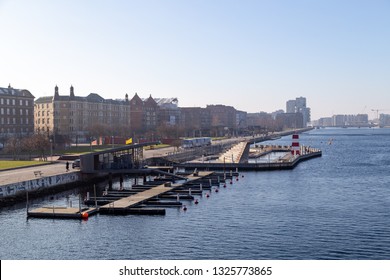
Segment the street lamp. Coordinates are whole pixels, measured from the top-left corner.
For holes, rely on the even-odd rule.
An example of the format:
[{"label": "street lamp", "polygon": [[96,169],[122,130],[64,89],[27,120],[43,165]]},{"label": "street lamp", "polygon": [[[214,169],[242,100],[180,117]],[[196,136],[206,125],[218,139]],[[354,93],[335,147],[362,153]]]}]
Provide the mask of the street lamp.
[{"label": "street lamp", "polygon": [[52,139],[48,140],[50,141],[50,147],[51,161],[53,161],[53,150]]}]

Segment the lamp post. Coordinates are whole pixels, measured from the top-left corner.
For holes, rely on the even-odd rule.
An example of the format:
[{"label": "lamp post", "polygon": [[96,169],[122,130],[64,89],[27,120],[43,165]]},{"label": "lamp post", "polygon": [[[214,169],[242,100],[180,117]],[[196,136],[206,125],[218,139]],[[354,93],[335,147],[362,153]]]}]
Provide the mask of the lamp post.
[{"label": "lamp post", "polygon": [[53,161],[53,157],[52,159],[53,155],[53,142],[52,144],[53,140],[52,139],[48,140],[50,141],[50,153],[51,157],[50,161]]}]

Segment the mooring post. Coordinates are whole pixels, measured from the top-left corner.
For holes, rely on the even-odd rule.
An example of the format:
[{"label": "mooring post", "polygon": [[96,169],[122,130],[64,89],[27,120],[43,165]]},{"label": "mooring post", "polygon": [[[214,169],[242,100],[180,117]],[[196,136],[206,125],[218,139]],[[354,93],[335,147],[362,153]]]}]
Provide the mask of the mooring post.
[{"label": "mooring post", "polygon": [[200,189],[202,192],[203,188],[202,183],[200,183]]},{"label": "mooring post", "polygon": [[110,171],[109,176],[109,183],[108,181],[109,187],[110,192],[112,189],[112,182],[113,184],[112,179],[112,174]]},{"label": "mooring post", "polygon": [[79,193],[79,213],[81,213],[81,193]]},{"label": "mooring post", "polygon": [[189,188],[189,194],[191,197],[191,188]]},{"label": "mooring post", "polygon": [[29,208],[29,203],[28,190],[26,192],[26,208],[27,214],[28,216]]},{"label": "mooring post", "polygon": [[95,204],[95,208],[97,208],[97,199],[96,190],[96,186],[94,183],[94,190]]}]

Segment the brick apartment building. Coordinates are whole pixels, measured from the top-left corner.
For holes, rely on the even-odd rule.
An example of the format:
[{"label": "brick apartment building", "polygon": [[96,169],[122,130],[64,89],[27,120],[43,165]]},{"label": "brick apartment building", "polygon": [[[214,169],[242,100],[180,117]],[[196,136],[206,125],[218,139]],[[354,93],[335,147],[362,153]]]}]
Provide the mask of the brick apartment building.
[{"label": "brick apartment building", "polygon": [[0,137],[4,139],[9,137],[16,136],[22,136],[32,134],[34,131],[34,97],[28,90],[22,89],[15,89],[10,85],[6,88],[0,87]]}]

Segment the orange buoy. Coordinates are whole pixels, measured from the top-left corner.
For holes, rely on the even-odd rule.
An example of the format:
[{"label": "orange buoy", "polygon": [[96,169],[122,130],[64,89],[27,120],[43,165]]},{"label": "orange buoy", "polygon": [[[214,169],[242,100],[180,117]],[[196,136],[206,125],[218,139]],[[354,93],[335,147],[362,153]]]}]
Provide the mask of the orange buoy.
[{"label": "orange buoy", "polygon": [[86,219],[84,220],[88,219],[89,215],[88,212],[83,212],[81,215],[82,219]]}]

